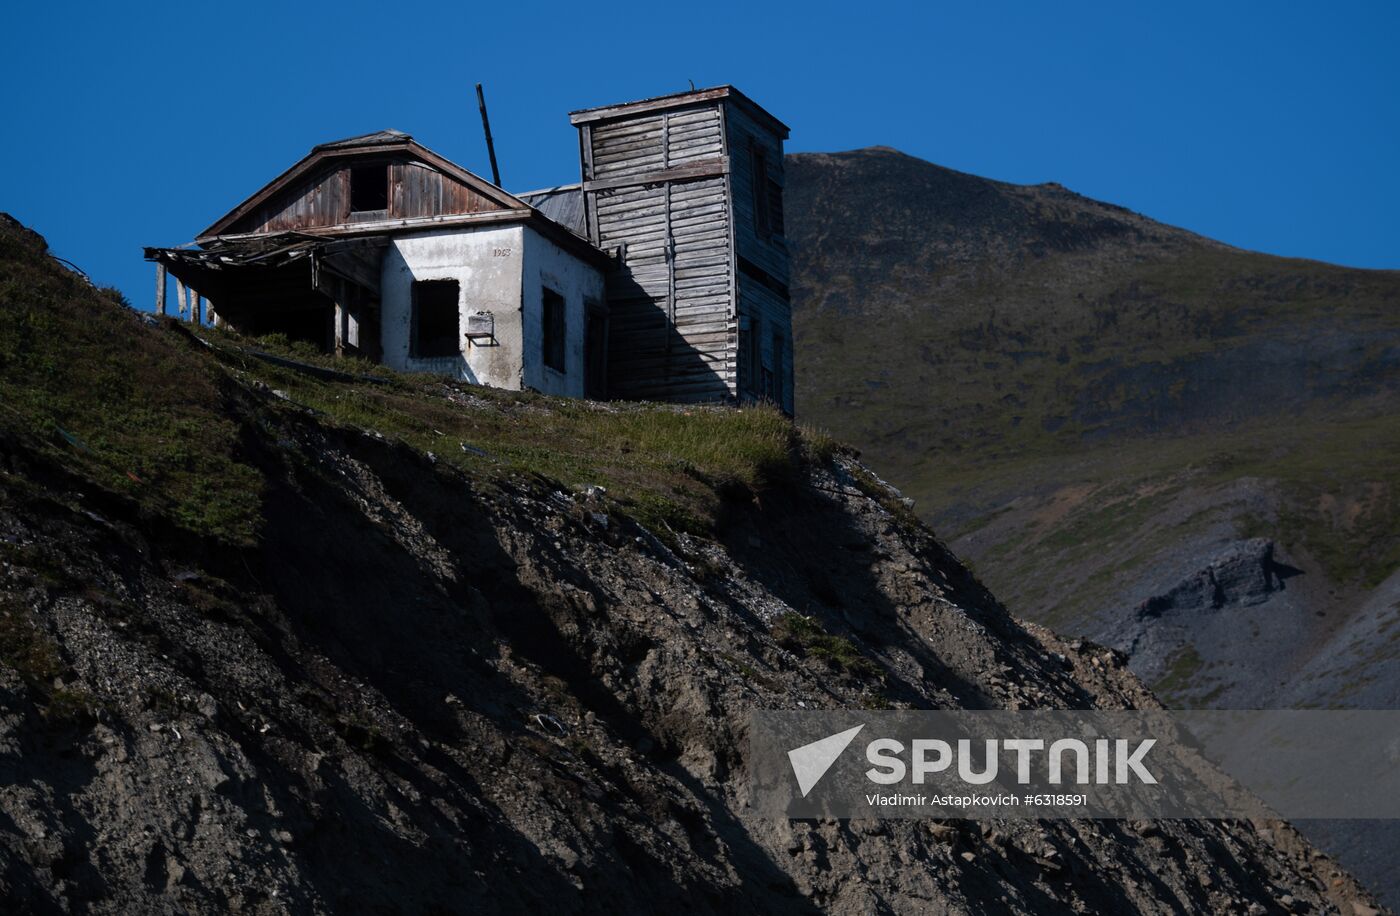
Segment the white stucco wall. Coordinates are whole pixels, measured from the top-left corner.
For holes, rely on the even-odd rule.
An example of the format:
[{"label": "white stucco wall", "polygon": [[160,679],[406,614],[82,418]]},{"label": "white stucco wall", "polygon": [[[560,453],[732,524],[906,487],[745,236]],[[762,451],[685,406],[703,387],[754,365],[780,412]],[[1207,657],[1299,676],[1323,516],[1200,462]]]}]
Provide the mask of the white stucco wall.
[{"label": "white stucco wall", "polygon": [[[579,397],[584,397],[586,372],[584,347],[585,335],[585,302],[604,303],[604,279],[600,270],[561,248],[529,227],[523,227],[525,259],[522,274],[524,322],[524,385],[546,393]],[[564,297],[566,321],[565,372],[561,373],[544,365],[542,330],[543,291],[546,287]]]},{"label": "white stucco wall", "polygon": [[[503,226],[457,227],[394,237],[384,256],[381,279],[381,336],[384,364],[402,371],[441,372],[472,382],[510,389],[528,387],[551,394],[582,397],[585,391],[585,302],[604,302],[602,271],[565,250],[529,227],[518,224]],[[459,325],[465,332],[468,313],[487,309],[494,314],[494,341],[462,341],[462,352],[456,357],[420,358],[411,357],[412,285],[414,281],[455,279],[459,285]],[[565,299],[566,351],[564,374],[544,366],[542,330],[543,291],[547,286]]]},{"label": "white stucco wall", "polygon": [[[384,364],[399,370],[448,373],[471,382],[509,389],[521,388],[522,349],[521,304],[524,227],[516,224],[501,226],[457,227],[395,237],[384,255],[381,279],[381,338]],[[494,317],[495,340],[469,343],[463,337],[461,354],[455,357],[413,358],[410,354],[413,281],[450,279],[459,281],[459,326],[465,331],[469,311],[490,310]]]}]

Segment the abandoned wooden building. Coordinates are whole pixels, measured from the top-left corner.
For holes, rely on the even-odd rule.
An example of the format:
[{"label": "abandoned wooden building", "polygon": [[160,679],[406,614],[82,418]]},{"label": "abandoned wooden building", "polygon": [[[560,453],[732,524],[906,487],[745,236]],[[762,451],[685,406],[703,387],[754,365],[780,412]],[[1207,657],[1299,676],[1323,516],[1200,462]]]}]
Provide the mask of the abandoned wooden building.
[{"label": "abandoned wooden building", "polygon": [[731,86],[724,86],[573,112],[569,118],[579,132],[581,183],[513,195],[393,130],[323,144],[196,236],[193,246],[144,249],[157,266],[157,311],[165,312],[166,272],[175,277],[180,306],[201,321],[200,299],[208,300],[211,320],[250,335],[278,333],[334,353],[360,355],[402,370],[440,372],[480,384],[580,397],[735,403],[769,400],[793,412],[792,336],[783,212],[783,144],[789,128]]}]

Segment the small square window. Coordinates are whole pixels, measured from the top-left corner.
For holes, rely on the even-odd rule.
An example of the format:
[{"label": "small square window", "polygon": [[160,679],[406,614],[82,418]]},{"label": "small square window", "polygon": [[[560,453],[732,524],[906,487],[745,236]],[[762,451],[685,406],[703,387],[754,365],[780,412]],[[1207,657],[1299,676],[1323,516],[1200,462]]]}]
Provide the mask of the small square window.
[{"label": "small square window", "polygon": [[380,211],[388,209],[388,166],[384,163],[352,167],[350,171],[350,196],[352,212]]},{"label": "small square window", "polygon": [[414,282],[412,286],[412,327],[410,355],[415,358],[434,358],[458,356],[461,352],[459,314],[459,283],[455,280],[426,280]]},{"label": "small square window", "polygon": [[545,366],[561,372],[566,372],[566,328],[565,301],[562,295],[545,287],[543,291],[542,328],[542,357]]}]

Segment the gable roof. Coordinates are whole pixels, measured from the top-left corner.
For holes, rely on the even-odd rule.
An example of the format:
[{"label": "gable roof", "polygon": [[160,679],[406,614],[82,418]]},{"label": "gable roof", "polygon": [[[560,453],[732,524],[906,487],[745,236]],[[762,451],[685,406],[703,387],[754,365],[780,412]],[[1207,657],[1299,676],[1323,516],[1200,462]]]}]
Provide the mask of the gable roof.
[{"label": "gable roof", "polygon": [[196,236],[196,241],[203,242],[225,233],[238,221],[277,194],[313,172],[327,162],[365,155],[399,152],[432,166],[468,187],[504,210],[527,210],[529,205],[507,192],[414,141],[410,135],[392,128],[376,132],[317,145],[304,157]]},{"label": "gable roof", "polygon": [[410,135],[392,128],[376,132],[319,144],[313,147],[313,151],[392,144],[413,140]]}]

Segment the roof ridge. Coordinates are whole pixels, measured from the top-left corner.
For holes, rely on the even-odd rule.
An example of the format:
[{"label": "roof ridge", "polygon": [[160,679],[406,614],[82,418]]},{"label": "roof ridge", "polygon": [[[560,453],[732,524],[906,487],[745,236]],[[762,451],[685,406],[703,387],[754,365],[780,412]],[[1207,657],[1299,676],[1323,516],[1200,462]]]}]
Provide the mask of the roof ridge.
[{"label": "roof ridge", "polygon": [[318,144],[312,148],[313,152],[317,150],[358,146],[367,146],[402,142],[412,140],[410,134],[391,128],[387,128],[382,130]]}]

